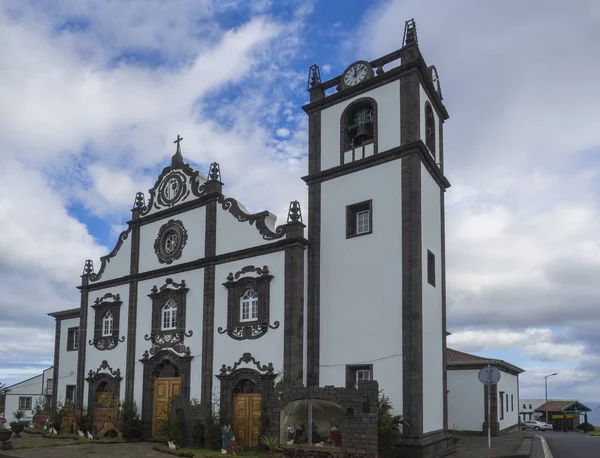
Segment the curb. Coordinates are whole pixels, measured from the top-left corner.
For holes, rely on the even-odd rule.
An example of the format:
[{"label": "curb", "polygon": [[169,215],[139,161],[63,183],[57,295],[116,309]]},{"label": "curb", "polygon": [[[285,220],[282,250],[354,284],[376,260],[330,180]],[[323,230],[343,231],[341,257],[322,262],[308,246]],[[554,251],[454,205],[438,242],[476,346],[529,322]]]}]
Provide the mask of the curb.
[{"label": "curb", "polygon": [[542,444],[542,446],[544,453],[544,458],[553,458],[549,447],[545,438],[541,436],[536,436],[539,437]]}]

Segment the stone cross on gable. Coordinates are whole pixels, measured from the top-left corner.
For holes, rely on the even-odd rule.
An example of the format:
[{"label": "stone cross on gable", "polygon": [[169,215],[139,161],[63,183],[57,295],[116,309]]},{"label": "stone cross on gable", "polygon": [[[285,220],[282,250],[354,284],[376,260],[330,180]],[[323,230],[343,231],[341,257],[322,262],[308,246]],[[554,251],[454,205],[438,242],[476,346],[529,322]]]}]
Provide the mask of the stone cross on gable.
[{"label": "stone cross on gable", "polygon": [[183,158],[182,156],[180,143],[183,139],[178,133],[177,139],[173,142],[177,144],[176,154],[172,157],[172,164],[174,165],[179,164],[183,164]]}]

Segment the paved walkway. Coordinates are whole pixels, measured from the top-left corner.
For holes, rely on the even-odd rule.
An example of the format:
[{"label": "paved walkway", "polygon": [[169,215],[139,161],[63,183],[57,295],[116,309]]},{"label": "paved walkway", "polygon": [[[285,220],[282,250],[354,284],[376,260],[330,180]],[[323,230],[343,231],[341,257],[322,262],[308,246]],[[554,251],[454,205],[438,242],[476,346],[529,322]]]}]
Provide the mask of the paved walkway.
[{"label": "paved walkway", "polygon": [[[0,451],[0,458],[11,458],[15,457],[28,458],[78,458],[82,457],[107,458],[113,458],[117,456],[120,458],[143,458],[147,457],[164,458],[169,456],[151,449],[154,443],[146,442],[139,442],[137,443],[97,444],[92,443],[77,445],[70,445],[46,447],[38,447],[18,450]],[[22,433],[23,438],[11,438],[11,442],[13,446],[45,443],[71,443],[75,441],[66,439],[50,439],[44,438],[40,435]]]},{"label": "paved walkway", "polygon": [[[497,437],[491,437],[492,457],[517,456],[529,456],[529,450],[531,442],[530,437],[526,438],[526,432],[516,431]],[[488,454],[488,443],[487,436],[461,436],[459,442],[456,446],[457,452],[449,457],[453,458],[487,458]],[[532,434],[527,434],[528,437]]]}]

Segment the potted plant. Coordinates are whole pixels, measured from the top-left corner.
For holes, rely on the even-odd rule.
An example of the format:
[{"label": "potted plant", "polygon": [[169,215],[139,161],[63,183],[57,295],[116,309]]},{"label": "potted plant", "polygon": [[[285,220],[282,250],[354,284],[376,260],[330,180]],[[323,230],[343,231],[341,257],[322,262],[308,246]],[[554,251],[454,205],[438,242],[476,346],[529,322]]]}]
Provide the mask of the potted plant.
[{"label": "potted plant", "polygon": [[273,456],[276,450],[279,443],[279,439],[278,437],[270,436],[262,436],[261,438],[261,442],[268,450],[268,456],[271,457]]},{"label": "potted plant", "polygon": [[12,430],[15,434],[15,437],[21,437],[20,434],[23,430],[25,426],[29,424],[29,421],[20,421],[25,415],[25,411],[21,410],[17,410],[12,412],[13,417],[16,418],[17,422],[11,422],[10,425]]}]

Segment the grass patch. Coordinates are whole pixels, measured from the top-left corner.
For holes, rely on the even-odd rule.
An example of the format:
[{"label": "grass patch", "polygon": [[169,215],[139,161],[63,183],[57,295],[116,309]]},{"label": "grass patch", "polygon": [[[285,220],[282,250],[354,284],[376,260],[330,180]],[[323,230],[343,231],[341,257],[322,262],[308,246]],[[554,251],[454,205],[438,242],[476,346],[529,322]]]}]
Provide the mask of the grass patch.
[{"label": "grass patch", "polygon": [[31,434],[46,434],[47,432],[42,428],[29,428],[25,430],[24,433]]},{"label": "grass patch", "polygon": [[[165,445],[156,445],[152,448],[157,451],[162,452],[169,455],[176,456],[194,458],[220,458],[221,456],[220,450],[214,450],[190,448],[179,448],[175,450],[171,450]],[[267,457],[267,451],[259,450],[247,450],[246,458],[263,458]],[[280,455],[274,453],[273,457],[279,457]]]},{"label": "grass patch", "polygon": [[589,436],[593,436],[600,437],[600,431],[590,431],[592,432],[588,432],[588,434]]},{"label": "grass patch", "polygon": [[[43,442],[35,444],[29,444],[13,446],[14,449],[20,449],[43,448],[61,446],[67,446],[80,445],[92,443],[97,444],[111,444],[124,443],[116,439],[105,439],[93,440],[80,438],[77,436],[76,440],[71,442]],[[73,436],[68,438],[73,439]]]}]

